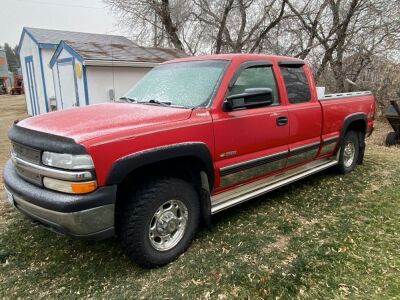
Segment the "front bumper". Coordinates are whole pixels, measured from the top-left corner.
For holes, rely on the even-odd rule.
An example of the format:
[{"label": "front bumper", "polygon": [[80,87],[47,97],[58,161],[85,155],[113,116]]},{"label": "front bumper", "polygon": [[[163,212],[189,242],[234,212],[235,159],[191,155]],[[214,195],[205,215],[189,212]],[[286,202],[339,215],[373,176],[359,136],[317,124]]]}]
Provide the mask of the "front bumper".
[{"label": "front bumper", "polygon": [[80,195],[70,195],[52,191],[36,186],[25,181],[17,174],[14,165],[10,159],[5,166],[3,176],[6,189],[13,195],[15,207],[30,218],[51,230],[73,237],[85,239],[103,239],[114,235],[114,212],[117,186],[107,186],[98,188],[96,191],[86,194]]}]

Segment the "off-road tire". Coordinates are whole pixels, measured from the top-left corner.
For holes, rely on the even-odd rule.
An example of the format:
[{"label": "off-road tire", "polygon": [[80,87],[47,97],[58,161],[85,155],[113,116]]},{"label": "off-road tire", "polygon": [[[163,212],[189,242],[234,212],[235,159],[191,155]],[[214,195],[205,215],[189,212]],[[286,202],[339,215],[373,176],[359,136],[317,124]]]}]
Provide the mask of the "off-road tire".
[{"label": "off-road tire", "polygon": [[[354,170],[357,164],[359,158],[360,152],[359,137],[359,133],[355,131],[348,131],[345,136],[340,146],[340,148],[339,159],[337,167],[338,171],[342,174],[346,174]],[[346,164],[346,154],[345,156],[346,147],[349,143],[353,144],[354,148],[354,156],[351,164],[350,165]]]},{"label": "off-road tire", "polygon": [[399,138],[397,132],[393,131],[394,132],[389,132],[386,137],[385,144],[385,145],[389,147],[395,145],[396,145],[396,142],[397,144]]},{"label": "off-road tire", "polygon": [[[174,260],[188,248],[198,227],[200,218],[200,210],[199,197],[194,187],[189,183],[181,179],[175,178],[161,178],[147,183],[136,189],[125,199],[123,205],[119,208],[118,217],[116,221],[116,231],[122,249],[129,258],[140,266],[147,268],[152,268],[165,265]],[[158,208],[171,199],[179,200],[186,206],[188,214],[186,228],[181,239],[174,247],[166,251],[159,251],[152,246],[149,235],[149,227]]]}]

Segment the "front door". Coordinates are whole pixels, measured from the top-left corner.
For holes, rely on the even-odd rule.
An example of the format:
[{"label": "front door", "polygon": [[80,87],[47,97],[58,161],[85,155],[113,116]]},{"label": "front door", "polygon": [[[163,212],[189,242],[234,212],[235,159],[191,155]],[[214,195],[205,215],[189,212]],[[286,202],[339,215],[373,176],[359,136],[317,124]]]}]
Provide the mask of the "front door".
[{"label": "front door", "polygon": [[246,88],[271,88],[274,101],[272,105],[263,107],[242,109],[218,113],[213,117],[215,140],[215,152],[216,164],[220,174],[219,190],[251,180],[279,170],[285,167],[288,151],[289,124],[287,124],[287,109],[282,103],[278,91],[272,65],[268,63],[260,64],[248,62],[243,64],[235,76],[236,80],[227,92],[227,96],[243,93]]},{"label": "front door", "polygon": [[72,58],[68,58],[66,59],[62,59],[57,62],[57,68],[59,80],[61,101],[62,109],[80,105],[79,104],[76,77],[75,78],[74,62]]},{"label": "front door", "polygon": [[36,115],[40,114],[40,109],[38,99],[37,86],[36,81],[35,70],[32,56],[27,56],[29,57],[25,57],[25,65],[27,76],[27,85],[29,96],[31,112],[33,116]]}]

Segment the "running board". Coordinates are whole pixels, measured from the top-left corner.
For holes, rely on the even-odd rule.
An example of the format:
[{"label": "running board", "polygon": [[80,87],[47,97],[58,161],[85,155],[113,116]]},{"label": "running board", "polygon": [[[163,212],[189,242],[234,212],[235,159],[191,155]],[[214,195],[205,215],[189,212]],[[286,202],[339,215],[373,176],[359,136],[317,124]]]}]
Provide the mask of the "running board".
[{"label": "running board", "polygon": [[294,169],[289,170],[285,172],[253,182],[249,184],[243,185],[231,190],[226,191],[211,197],[211,213],[214,214],[226,209],[244,202],[276,189],[316,173],[338,164],[338,160],[326,159],[322,159],[306,164]]}]

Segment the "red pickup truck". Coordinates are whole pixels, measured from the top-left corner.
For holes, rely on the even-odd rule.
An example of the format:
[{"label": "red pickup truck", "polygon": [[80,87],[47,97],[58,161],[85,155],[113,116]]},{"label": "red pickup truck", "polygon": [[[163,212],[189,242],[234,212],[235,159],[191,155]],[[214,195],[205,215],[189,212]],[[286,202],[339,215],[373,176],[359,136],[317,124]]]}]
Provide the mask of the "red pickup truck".
[{"label": "red pickup truck", "polygon": [[201,221],[208,225],[213,214],[315,173],[334,166],[342,173],[351,172],[363,159],[366,138],[373,130],[375,102],[371,92],[326,95],[318,100],[310,68],[301,60],[287,57],[247,54],[226,54],[178,59],[157,66],[132,88],[119,102],[94,105],[54,112],[16,122],[9,131],[12,148],[11,158],[4,168],[4,180],[9,202],[30,218],[54,231],[78,238],[104,238],[117,235],[123,250],[132,260],[145,267],[161,266],[173,260],[188,247]]}]

